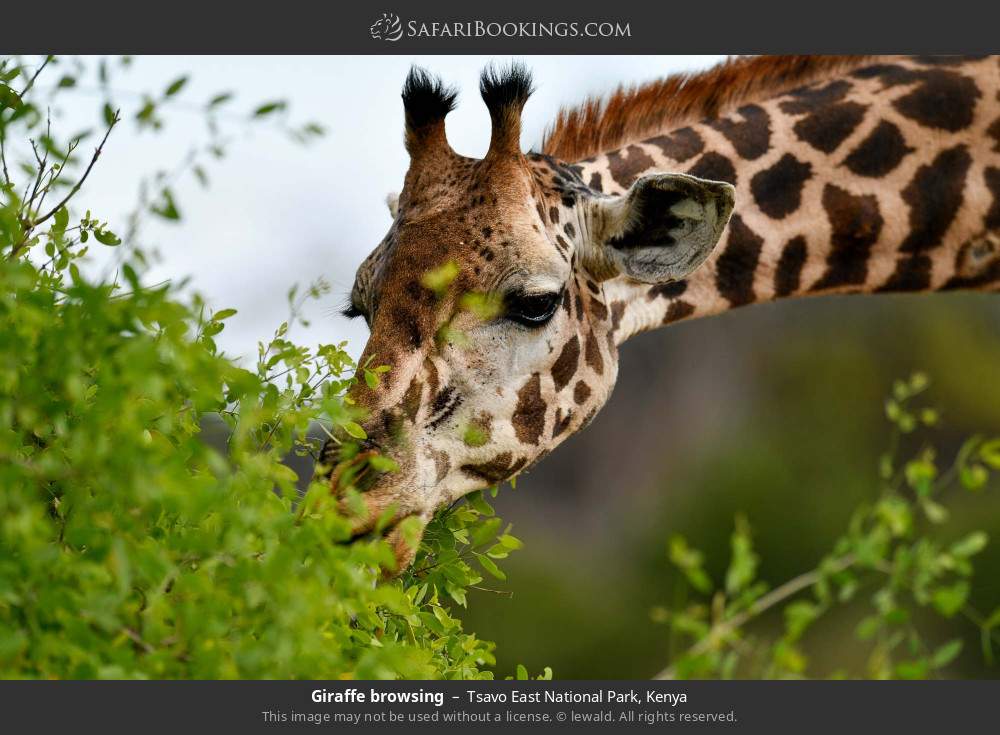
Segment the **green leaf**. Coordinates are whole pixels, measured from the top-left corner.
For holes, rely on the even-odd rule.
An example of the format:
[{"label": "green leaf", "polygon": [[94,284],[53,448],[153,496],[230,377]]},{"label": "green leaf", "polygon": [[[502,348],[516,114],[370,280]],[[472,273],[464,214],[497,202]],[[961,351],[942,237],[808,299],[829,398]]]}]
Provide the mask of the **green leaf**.
[{"label": "green leaf", "polygon": [[962,539],[953,544],[951,548],[951,553],[960,557],[969,557],[978,553],[984,549],[988,542],[988,535],[982,531],[976,531],[969,534]]},{"label": "green leaf", "polygon": [[480,426],[473,424],[469,424],[466,428],[463,437],[463,443],[470,447],[477,447],[484,446],[489,440],[489,435]]},{"label": "green leaf", "polygon": [[526,668],[523,664],[518,664],[516,668],[516,673],[515,680],[528,680],[529,676]]},{"label": "green leaf", "polygon": [[989,629],[1000,627],[1000,607],[997,607],[983,623],[983,627]]},{"label": "green leaf", "polygon": [[930,659],[930,664],[931,668],[938,669],[948,665],[958,656],[962,649],[964,642],[960,639],[953,639],[940,647],[933,653]]},{"label": "green leaf", "polygon": [[477,558],[481,566],[490,574],[500,580],[506,580],[506,576],[500,569],[492,559],[485,555],[477,555]]},{"label": "green leaf", "polygon": [[211,98],[207,104],[207,108],[213,109],[222,105],[230,101],[234,95],[230,92],[226,92],[215,95]]},{"label": "green leaf", "polygon": [[726,575],[725,585],[727,593],[732,596],[746,589],[754,580],[759,561],[759,557],[754,553],[748,525],[743,518],[737,518],[735,530],[731,537],[731,560]]},{"label": "green leaf", "polygon": [[368,463],[372,466],[372,468],[380,472],[395,472],[399,470],[399,467],[395,460],[390,457],[383,455],[374,455],[368,459]]},{"label": "green leaf", "polygon": [[908,503],[901,498],[889,497],[880,501],[876,508],[877,515],[887,526],[891,534],[895,537],[907,535],[912,527],[912,514]]},{"label": "green leaf", "polygon": [[995,470],[1000,470],[1000,437],[986,442],[982,444],[979,450],[979,455],[982,461],[991,468]]},{"label": "green leaf", "polygon": [[968,490],[973,491],[977,491],[983,488],[988,481],[989,477],[988,471],[981,464],[973,464],[960,468],[960,480],[963,486]]},{"label": "green leaf", "polygon": [[713,586],[710,579],[703,569],[703,555],[698,551],[689,547],[686,540],[683,536],[675,535],[670,540],[668,546],[668,554],[672,563],[682,571],[690,584],[697,590],[703,593],[709,593]]},{"label": "green leaf", "polygon": [[498,538],[498,542],[506,549],[513,551],[518,549],[523,548],[523,542],[519,539],[509,534],[505,533]]},{"label": "green leaf", "polygon": [[952,617],[964,607],[970,591],[968,582],[961,580],[950,586],[940,587],[933,591],[931,598],[933,604],[940,614],[946,617]]},{"label": "green leaf", "polygon": [[151,211],[163,218],[168,220],[175,221],[180,219],[180,214],[173,197],[172,191],[168,188],[164,188],[161,193],[161,202],[152,206]]},{"label": "green leaf", "polygon": [[855,630],[855,634],[859,640],[866,641],[872,639],[876,634],[881,626],[882,621],[878,615],[872,615],[866,617],[860,621]]},{"label": "green leaf", "polygon": [[237,309],[227,308],[216,312],[212,315],[211,320],[216,322],[220,322],[230,318],[238,313]]},{"label": "green leaf", "polygon": [[134,268],[128,263],[124,263],[122,266],[122,273],[128,283],[131,290],[134,293],[139,291],[141,287],[141,282]]},{"label": "green leaf", "polygon": [[821,612],[820,606],[813,602],[805,600],[791,602],[784,610],[787,635],[791,641],[796,641],[819,616]]},{"label": "green leaf", "polygon": [[945,507],[931,500],[923,500],[920,505],[928,520],[935,524],[944,523],[948,518],[948,512]]},{"label": "green leaf", "polygon": [[188,81],[188,76],[182,76],[170,83],[167,87],[164,94],[165,97],[172,97],[181,91]]},{"label": "green leaf", "polygon": [[459,266],[454,260],[450,260],[442,265],[424,273],[421,279],[421,284],[439,296],[443,295],[448,286],[452,283],[459,273]]},{"label": "green leaf", "polygon": [[282,101],[276,101],[259,105],[253,112],[253,117],[262,117],[286,109],[286,102]]},{"label": "green leaf", "polygon": [[93,232],[94,236],[99,242],[107,246],[116,246],[121,244],[121,240],[111,231],[98,229]]},{"label": "green leaf", "polygon": [[932,462],[925,458],[922,458],[908,462],[905,466],[905,474],[907,482],[919,495],[927,495],[931,488],[933,482],[937,476],[937,468]]},{"label": "green leaf", "polygon": [[494,515],[494,508],[484,499],[482,491],[477,491],[467,496],[467,499],[470,505],[480,513],[486,516],[490,516]]},{"label": "green leaf", "polygon": [[22,108],[24,103],[21,99],[20,95],[11,88],[5,84],[0,84],[0,110],[5,109],[11,109],[18,110]]},{"label": "green leaf", "polygon": [[899,679],[910,680],[918,680],[926,677],[929,669],[927,662],[922,660],[911,660],[898,663],[895,668],[895,674]]},{"label": "green leaf", "polygon": [[360,425],[352,421],[348,421],[342,424],[343,429],[351,436],[360,440],[364,440],[368,438],[366,433]]}]

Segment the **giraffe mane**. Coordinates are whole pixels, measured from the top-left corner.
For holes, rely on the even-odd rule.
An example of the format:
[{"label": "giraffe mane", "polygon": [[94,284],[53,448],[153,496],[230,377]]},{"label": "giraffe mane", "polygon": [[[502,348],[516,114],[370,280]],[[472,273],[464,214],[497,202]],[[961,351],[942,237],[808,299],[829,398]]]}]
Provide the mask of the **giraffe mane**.
[{"label": "giraffe mane", "polygon": [[724,114],[743,104],[763,96],[771,96],[857,66],[873,58],[869,56],[833,56],[786,55],[732,57],[705,71],[679,73],[639,86],[620,86],[607,97],[591,96],[578,106],[560,109],[554,123],[545,133],[542,146],[543,152],[566,161],[575,162],[687,123]]}]

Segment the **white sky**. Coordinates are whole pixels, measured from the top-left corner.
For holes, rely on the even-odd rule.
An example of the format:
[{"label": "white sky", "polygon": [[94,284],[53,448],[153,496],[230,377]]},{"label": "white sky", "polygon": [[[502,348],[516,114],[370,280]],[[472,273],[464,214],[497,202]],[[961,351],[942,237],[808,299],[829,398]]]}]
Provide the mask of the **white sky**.
[{"label": "white sky", "polygon": [[[312,326],[292,336],[308,343],[349,340],[351,354],[358,355],[368,334],[362,320],[348,321],[336,313],[350,289],[356,267],[384,235],[391,222],[383,200],[389,191],[398,191],[408,163],[402,142],[403,114],[398,92],[412,62],[425,67],[460,88],[459,108],[448,117],[448,136],[454,148],[465,155],[483,156],[489,142],[489,117],[477,93],[479,71],[490,61],[507,62],[507,58],[460,56],[422,57],[138,57],[113,83],[126,114],[136,112],[139,92],[160,91],[180,74],[191,74],[162,134],[141,133],[129,117],[118,127],[77,202],[124,231],[123,217],[133,206],[139,180],[158,169],[174,169],[193,145],[206,139],[198,107],[219,90],[237,93],[230,111],[242,113],[261,101],[284,97],[290,104],[292,121],[317,121],[327,129],[326,136],[305,147],[263,128],[236,141],[226,159],[209,167],[210,188],[204,193],[190,175],[174,188],[183,219],[177,224],[151,219],[142,241],[157,247],[161,259],[144,278],[148,282],[192,276],[191,285],[215,308],[233,307],[239,310],[217,341],[233,355],[253,355],[257,340],[266,336],[287,316],[286,293],[295,282],[304,286],[321,274],[333,285],[333,293],[309,310]],[[544,129],[561,105],[576,103],[589,93],[605,93],[620,83],[643,82],[675,71],[702,68],[721,58],[713,56],[542,56],[522,58],[533,72],[537,89],[524,112],[524,147],[538,146]],[[66,118],[52,120],[61,137],[96,124],[101,97],[92,81],[81,82]],[[62,72],[58,69],[47,77],[51,86]]]}]

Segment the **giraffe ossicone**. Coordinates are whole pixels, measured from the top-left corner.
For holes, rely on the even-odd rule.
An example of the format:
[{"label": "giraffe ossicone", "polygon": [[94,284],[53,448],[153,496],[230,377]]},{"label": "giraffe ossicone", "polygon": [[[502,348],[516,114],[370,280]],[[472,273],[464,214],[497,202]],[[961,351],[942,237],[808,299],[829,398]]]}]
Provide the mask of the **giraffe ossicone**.
[{"label": "giraffe ossicone", "polygon": [[[456,154],[446,139],[445,118],[455,105],[457,93],[426,72],[414,68],[404,83],[405,143],[411,159],[401,193],[386,200],[393,220],[387,235],[357,270],[349,313],[365,317],[372,332],[360,362],[391,367],[375,387],[359,379],[350,397],[366,414],[367,450],[391,456],[400,470],[371,478],[360,496],[367,511],[354,518],[355,533],[366,533],[387,513],[393,519],[388,532],[400,565],[408,565],[414,551],[398,524],[409,517],[424,525],[438,507],[523,472],[591,420],[607,399],[618,376],[618,345],[637,332],[751,303],[815,294],[965,289],[1000,290],[1000,70],[997,57],[963,58],[760,57],[733,61],[696,77],[672,78],[561,114],[540,153],[521,152],[520,114],[532,91],[532,80],[522,65],[484,71],[479,89],[491,116],[491,142],[482,160]],[[336,450],[324,453],[332,466]]]}]

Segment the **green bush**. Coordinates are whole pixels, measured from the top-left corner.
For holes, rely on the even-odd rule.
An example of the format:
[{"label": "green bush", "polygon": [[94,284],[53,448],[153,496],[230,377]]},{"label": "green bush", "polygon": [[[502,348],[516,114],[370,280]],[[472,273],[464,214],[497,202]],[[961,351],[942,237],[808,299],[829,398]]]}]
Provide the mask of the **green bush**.
[{"label": "green bush", "polygon": [[[290,292],[291,316],[259,350],[256,366],[249,370],[221,354],[213,340],[234,310],[209,311],[198,297],[182,297],[172,284],[144,285],[142,250],[90,214],[76,216],[69,209],[100,152],[79,158],[80,138],[60,145],[31,94],[38,71],[11,61],[0,65],[0,401],[0,677],[87,678],[388,678],[399,677],[492,678],[493,644],[466,633],[450,611],[481,578],[468,561],[478,555],[484,570],[501,577],[495,562],[519,545],[481,497],[452,508],[434,519],[412,570],[396,581],[380,581],[381,571],[395,563],[386,543],[374,537],[348,545],[348,522],[338,514],[327,483],[314,482],[300,500],[295,473],[281,462],[291,451],[316,455],[320,444],[308,432],[318,423],[329,436],[338,425],[356,436],[361,431],[344,399],[356,368],[341,344],[307,349],[290,340],[303,299]],[[85,265],[88,246],[122,248],[118,278],[88,277]],[[164,183],[156,196],[141,200],[140,210],[170,219],[179,216],[172,192]],[[203,439],[202,421],[214,413],[232,430],[224,453]],[[132,116],[141,126],[156,120],[157,101],[149,96]],[[104,142],[122,116],[106,106]],[[257,107],[251,117],[272,113],[280,104]],[[163,100],[178,94],[182,80],[168,86]],[[304,298],[322,294],[320,282]]]}]

